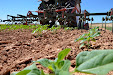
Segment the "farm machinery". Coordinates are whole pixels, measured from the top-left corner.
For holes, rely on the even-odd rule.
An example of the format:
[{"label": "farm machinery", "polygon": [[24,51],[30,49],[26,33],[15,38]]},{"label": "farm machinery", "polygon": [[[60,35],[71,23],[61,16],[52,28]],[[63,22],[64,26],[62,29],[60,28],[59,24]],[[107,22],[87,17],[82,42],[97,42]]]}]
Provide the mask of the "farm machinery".
[{"label": "farm machinery", "polygon": [[[39,0],[42,1],[40,5],[39,6],[37,11],[28,11],[27,16],[22,15],[18,14],[16,15],[18,16],[15,16],[7,15],[7,20],[3,20],[3,22],[10,23],[8,22],[17,23],[17,22],[27,25],[34,22],[35,21],[37,21],[41,23],[39,24],[46,25],[44,24],[49,24],[50,26],[50,27],[55,24],[56,21],[59,22],[60,25],[65,25],[73,27],[78,27],[79,29],[84,28],[84,29],[88,29],[89,27],[88,23],[85,22],[87,21],[91,21],[95,20],[93,18],[89,18],[89,16],[99,15],[103,15],[110,16],[109,20],[113,20],[113,9],[110,10],[110,11],[103,13],[90,13],[87,11],[86,10],[82,11],[81,10],[81,0]],[[35,15],[32,13],[35,12],[39,14]],[[10,18],[10,19],[8,18],[9,16]],[[105,20],[104,18],[103,21]]]},{"label": "farm machinery", "polygon": [[2,22],[1,18],[0,21],[1,22]]}]

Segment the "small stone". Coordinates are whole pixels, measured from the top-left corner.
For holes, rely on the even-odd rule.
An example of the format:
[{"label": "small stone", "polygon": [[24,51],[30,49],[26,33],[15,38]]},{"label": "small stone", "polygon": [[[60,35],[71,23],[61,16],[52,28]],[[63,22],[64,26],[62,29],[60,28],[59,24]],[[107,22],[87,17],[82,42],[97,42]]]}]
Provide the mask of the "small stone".
[{"label": "small stone", "polygon": [[4,66],[0,65],[0,72],[1,70],[2,69],[4,68],[2,67]]},{"label": "small stone", "polygon": [[36,50],[32,50],[33,54],[35,51]]}]

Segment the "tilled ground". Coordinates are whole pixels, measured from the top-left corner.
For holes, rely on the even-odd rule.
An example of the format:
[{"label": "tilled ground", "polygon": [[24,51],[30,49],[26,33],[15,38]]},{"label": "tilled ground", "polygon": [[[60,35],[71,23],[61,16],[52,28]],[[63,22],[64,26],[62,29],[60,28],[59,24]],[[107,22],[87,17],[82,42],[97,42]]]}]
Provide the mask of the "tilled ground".
[{"label": "tilled ground", "polygon": [[[6,30],[0,32],[0,75],[10,75],[9,72],[9,71],[13,72],[14,71],[19,71],[26,67],[27,66],[32,64],[31,61],[35,61],[42,58],[47,58],[53,60],[56,58],[58,53],[62,50],[66,48],[71,48],[71,52],[67,55],[65,59],[67,59],[71,60],[72,66],[71,64],[70,71],[71,69],[72,71],[76,64],[74,63],[76,62],[75,59],[78,53],[82,52],[80,51],[84,51],[88,50],[86,48],[80,49],[79,48],[79,42],[76,42],[75,44],[74,40],[84,33],[85,33],[89,32],[87,30],[83,30],[81,33],[81,30],[68,30],[66,31],[62,29],[59,30],[55,32],[45,31],[42,36],[37,36],[37,34],[31,34],[32,30],[14,30],[10,31]],[[100,36],[96,38],[96,42],[91,42],[92,44],[92,49],[89,49],[89,51],[95,49],[113,49],[113,34],[109,31],[101,31],[101,35]],[[50,71],[46,69],[39,64],[37,64],[37,66],[39,69],[43,68],[45,72],[49,72]],[[113,75],[112,71],[109,75]],[[76,74],[78,75],[82,75],[81,73]],[[84,75],[86,74],[82,74]]]}]

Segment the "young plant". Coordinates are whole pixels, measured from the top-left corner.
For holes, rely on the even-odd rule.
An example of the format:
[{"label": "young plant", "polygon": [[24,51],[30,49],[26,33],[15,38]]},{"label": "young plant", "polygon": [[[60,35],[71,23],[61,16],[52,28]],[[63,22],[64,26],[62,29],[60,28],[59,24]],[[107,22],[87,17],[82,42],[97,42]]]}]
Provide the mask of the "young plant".
[{"label": "young plant", "polygon": [[39,69],[38,70],[35,64],[37,62],[41,64],[43,66],[53,71],[54,72],[50,75],[70,75],[69,70],[69,66],[70,68],[71,62],[68,60],[63,60],[65,56],[69,53],[71,49],[68,48],[63,50],[58,54],[58,59],[57,57],[54,61],[52,60],[46,59],[42,59],[35,61],[34,60],[34,64],[26,68],[19,72],[15,72],[10,75],[45,75],[45,73],[44,73],[42,69],[42,73]]},{"label": "young plant", "polygon": [[63,60],[65,56],[69,53],[71,49],[65,49],[58,54],[58,59],[57,57],[54,61],[46,59],[41,59],[37,61],[34,61],[40,63],[41,65],[45,67],[50,69],[51,70],[52,70],[54,75],[62,75],[59,73],[64,72],[68,73],[68,75],[69,75],[69,68],[71,64],[69,60]]},{"label": "young plant", "polygon": [[49,30],[53,32],[55,34],[57,33],[55,32],[61,28],[61,26],[59,25],[55,27],[54,24],[52,27],[47,30]]},{"label": "young plant", "polygon": [[38,33],[39,36],[41,36],[43,31],[48,29],[48,26],[50,25],[45,25],[41,26],[43,25],[38,25],[38,28],[32,31],[32,33]]},{"label": "young plant", "polygon": [[[10,75],[71,75],[75,73],[76,72],[84,73],[89,74],[104,75],[105,75],[109,72],[113,70],[113,50],[100,50],[86,51],[79,53],[76,58],[76,67],[74,71],[73,72],[69,72],[69,68],[71,64],[69,60],[63,60],[65,56],[69,53],[70,49],[65,49],[58,54],[58,58],[57,58],[53,61],[54,60],[42,59],[41,59],[32,64],[32,65],[25,68],[22,71],[18,72],[14,72]],[[36,65],[35,63],[37,62],[39,63],[43,66],[48,68],[54,72],[50,74],[45,74],[43,70],[39,70]]]},{"label": "young plant", "polygon": [[14,72],[10,75],[45,75],[45,74],[42,69],[41,72],[37,67],[35,63],[33,63],[33,64],[23,69],[22,71],[18,72]]},{"label": "young plant", "polygon": [[89,32],[80,36],[80,37],[75,40],[75,42],[80,41],[81,40],[80,44],[81,44],[79,48],[82,48],[84,46],[88,47],[89,50],[91,43],[90,45],[90,41],[94,41],[95,43],[96,39],[95,41],[95,37],[100,35],[100,31],[98,31],[98,27],[96,27],[94,28],[89,30]]},{"label": "young plant", "polygon": [[53,32],[56,31],[62,27],[60,25],[56,27],[53,25],[52,27],[47,30],[49,30]]},{"label": "young plant", "polygon": [[73,30],[75,28],[71,27],[65,27],[64,30]]}]

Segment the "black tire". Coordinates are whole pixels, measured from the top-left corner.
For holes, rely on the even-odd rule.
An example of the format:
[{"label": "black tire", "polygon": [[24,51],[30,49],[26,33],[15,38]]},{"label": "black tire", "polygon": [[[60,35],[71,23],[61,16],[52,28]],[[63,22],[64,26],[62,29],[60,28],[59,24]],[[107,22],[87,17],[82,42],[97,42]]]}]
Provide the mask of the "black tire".
[{"label": "black tire", "polygon": [[67,19],[67,25],[70,27],[77,27],[76,17],[71,17]]},{"label": "black tire", "polygon": [[81,29],[81,22],[80,20],[77,24],[77,28],[80,29]]},{"label": "black tire", "polygon": [[55,23],[55,21],[52,21],[51,24],[50,22],[48,27],[51,28]]}]

